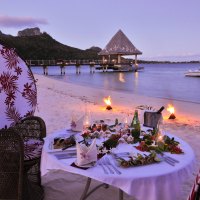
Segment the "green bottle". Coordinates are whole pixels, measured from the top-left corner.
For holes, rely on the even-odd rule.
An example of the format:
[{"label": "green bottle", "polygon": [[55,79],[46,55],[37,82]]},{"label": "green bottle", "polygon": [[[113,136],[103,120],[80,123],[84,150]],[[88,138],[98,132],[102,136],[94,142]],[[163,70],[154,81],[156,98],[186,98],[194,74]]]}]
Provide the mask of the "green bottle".
[{"label": "green bottle", "polygon": [[131,125],[132,130],[131,131],[132,136],[136,139],[140,137],[141,127],[140,128],[140,123],[138,115],[138,110],[135,110],[133,119]]}]

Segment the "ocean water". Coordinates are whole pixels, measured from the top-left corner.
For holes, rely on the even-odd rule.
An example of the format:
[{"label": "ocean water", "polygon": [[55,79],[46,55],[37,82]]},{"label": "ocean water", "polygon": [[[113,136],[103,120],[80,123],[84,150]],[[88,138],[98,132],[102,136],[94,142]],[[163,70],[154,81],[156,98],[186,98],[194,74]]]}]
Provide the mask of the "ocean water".
[{"label": "ocean water", "polygon": [[[137,73],[131,72],[110,72],[104,73],[97,70],[94,74],[90,74],[89,66],[81,66],[81,74],[75,74],[75,66],[69,66],[65,68],[66,74],[61,76],[59,67],[49,67],[48,71],[49,73],[49,77],[61,80],[67,82],[99,88],[103,88],[109,90],[119,90],[119,91],[137,94],[154,97],[165,98],[172,100],[177,100],[196,103],[200,105],[200,77],[185,77],[184,73],[190,69],[193,70],[200,68],[200,64],[141,64],[145,69]],[[40,67],[32,67],[32,73],[43,74],[43,69]]]}]

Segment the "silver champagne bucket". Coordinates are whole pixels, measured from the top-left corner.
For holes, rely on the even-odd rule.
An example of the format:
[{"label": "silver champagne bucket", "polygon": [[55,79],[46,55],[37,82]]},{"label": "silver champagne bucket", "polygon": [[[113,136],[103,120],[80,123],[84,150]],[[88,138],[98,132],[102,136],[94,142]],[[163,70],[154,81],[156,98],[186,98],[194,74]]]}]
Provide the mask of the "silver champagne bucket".
[{"label": "silver champagne bucket", "polygon": [[145,111],[144,114],[144,123],[143,125],[147,127],[154,128],[156,128],[157,127],[159,122],[162,118],[162,114],[157,112],[149,111]]}]

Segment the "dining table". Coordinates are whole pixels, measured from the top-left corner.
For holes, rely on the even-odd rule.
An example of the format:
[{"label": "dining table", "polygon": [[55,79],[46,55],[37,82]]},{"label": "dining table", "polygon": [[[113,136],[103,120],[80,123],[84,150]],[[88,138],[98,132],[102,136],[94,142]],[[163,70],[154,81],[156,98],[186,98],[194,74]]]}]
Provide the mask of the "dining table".
[{"label": "dining table", "polygon": [[[86,169],[79,168],[73,165],[77,157],[70,153],[76,151],[76,146],[65,150],[56,150],[52,148],[52,144],[55,137],[67,137],[73,134],[77,140],[81,140],[81,132],[73,132],[69,129],[65,129],[54,132],[46,137],[42,152],[41,165],[41,169],[42,183],[43,183],[45,175],[54,170],[62,170],[62,171],[87,177],[86,185],[83,193],[80,199],[85,199],[94,191],[99,187],[104,185],[108,187],[110,185],[119,189],[119,199],[123,199],[123,192],[135,198],[133,199],[142,200],[179,200],[181,197],[182,184],[191,176],[194,168],[195,160],[195,156],[192,148],[188,143],[171,133],[165,133],[170,137],[174,137],[175,140],[179,142],[184,153],[180,154],[172,154],[168,152],[164,152],[165,156],[169,156],[176,161],[173,165],[164,159],[160,162],[147,165],[138,166],[134,166],[126,168],[119,166],[115,157],[110,154],[106,154],[93,166]],[[125,152],[144,153],[135,148],[134,144],[130,144],[120,143],[114,150],[116,154]],[[102,183],[101,185],[94,189],[89,191],[91,180],[96,180]],[[100,162],[106,159],[109,160],[109,167],[103,162]],[[97,143],[101,143],[105,139],[97,139]],[[104,172],[106,168],[107,173]]]}]

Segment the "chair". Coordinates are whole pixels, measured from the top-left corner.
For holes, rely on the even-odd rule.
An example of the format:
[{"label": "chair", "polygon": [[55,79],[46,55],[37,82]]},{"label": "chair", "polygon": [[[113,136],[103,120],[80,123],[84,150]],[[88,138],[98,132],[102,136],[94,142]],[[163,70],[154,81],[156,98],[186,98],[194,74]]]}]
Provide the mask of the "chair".
[{"label": "chair", "polygon": [[200,169],[196,177],[191,191],[189,196],[187,200],[200,200]]},{"label": "chair", "polygon": [[7,129],[1,129],[0,132],[0,199],[8,200],[10,199],[14,200],[19,200],[23,199],[23,194],[22,190],[23,186],[23,169],[24,151],[22,138],[20,136],[16,131]]},{"label": "chair", "polygon": [[41,185],[40,168],[40,164],[42,148],[44,143],[43,138],[46,137],[46,127],[45,123],[43,119],[37,116],[31,116],[23,119],[13,127],[19,132],[23,139],[24,143],[24,165],[25,169],[28,173],[28,176],[31,181],[37,184]]},{"label": "chair", "polygon": [[24,147],[23,140],[19,133],[15,129],[11,128],[9,129],[1,129],[0,132],[0,200],[42,200],[44,196],[44,192],[42,187],[36,185],[31,183],[28,179],[26,170],[24,170]]}]

